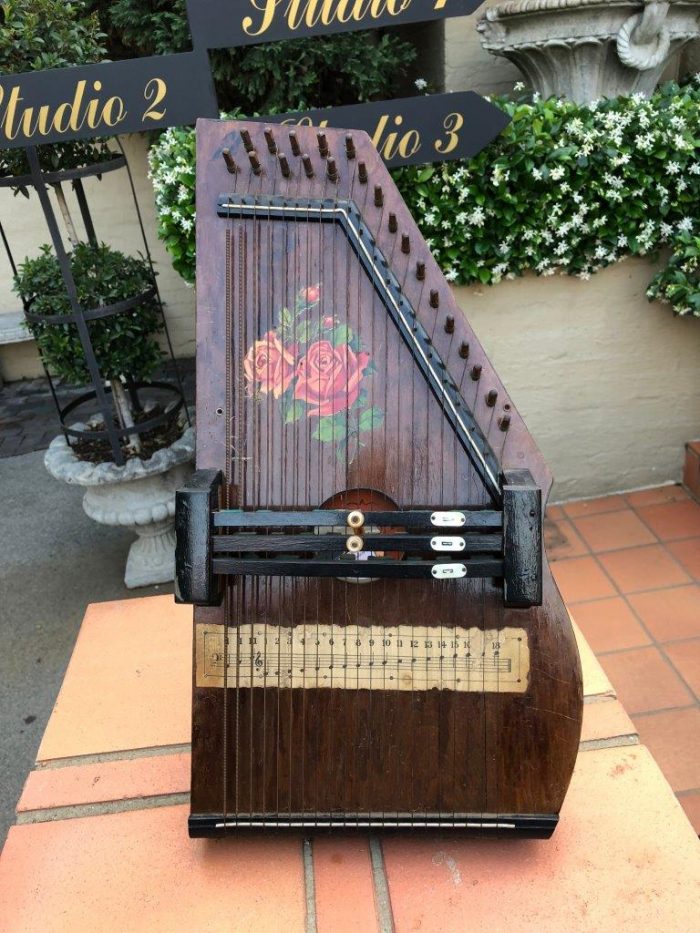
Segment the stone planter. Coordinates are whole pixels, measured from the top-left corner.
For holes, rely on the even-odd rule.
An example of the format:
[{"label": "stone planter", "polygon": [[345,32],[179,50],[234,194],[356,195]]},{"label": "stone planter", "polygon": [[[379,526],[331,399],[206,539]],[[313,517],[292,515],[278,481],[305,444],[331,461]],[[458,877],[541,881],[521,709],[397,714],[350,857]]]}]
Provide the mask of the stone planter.
[{"label": "stone planter", "polygon": [[130,589],[174,580],[174,558],[175,540],[174,527],[175,491],[184,485],[193,468],[195,445],[194,431],[190,427],[173,445],[158,451],[147,461],[131,459],[122,467],[109,463],[94,464],[78,459],[62,434],[53,440],[45,456],[45,464],[49,473],[57,479],[84,487],[83,509],[90,518],[102,524],[129,528],[138,536],[130,548],[125,571],[125,584]]},{"label": "stone planter", "polygon": [[636,0],[514,0],[489,9],[478,23],[482,46],[494,55],[504,56],[514,62],[531,84],[543,97],[562,96],[580,103],[587,103],[600,98],[640,93],[648,97],[652,94],[669,62],[687,43],[700,36],[700,0],[674,0],[667,2]]}]

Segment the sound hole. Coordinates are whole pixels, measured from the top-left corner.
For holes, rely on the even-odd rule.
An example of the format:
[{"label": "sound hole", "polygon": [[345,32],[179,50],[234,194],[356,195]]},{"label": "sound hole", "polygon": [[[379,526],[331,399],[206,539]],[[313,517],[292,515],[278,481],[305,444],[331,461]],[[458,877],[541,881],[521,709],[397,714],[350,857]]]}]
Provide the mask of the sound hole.
[{"label": "sound hole", "polygon": [[[357,509],[363,512],[378,511],[398,511],[398,505],[381,491],[366,488],[341,491],[321,504],[322,509]],[[365,548],[355,553],[344,552],[337,555],[337,559],[341,561],[358,560],[367,560],[371,557],[387,558],[397,560],[403,559],[404,553],[400,551],[378,551]],[[363,530],[363,534],[402,534],[405,529],[398,527],[388,527],[366,526]],[[344,582],[351,583],[366,583],[373,582],[378,578],[366,577],[360,578],[338,578]],[[346,528],[334,527],[326,530],[335,534],[346,534]]]}]

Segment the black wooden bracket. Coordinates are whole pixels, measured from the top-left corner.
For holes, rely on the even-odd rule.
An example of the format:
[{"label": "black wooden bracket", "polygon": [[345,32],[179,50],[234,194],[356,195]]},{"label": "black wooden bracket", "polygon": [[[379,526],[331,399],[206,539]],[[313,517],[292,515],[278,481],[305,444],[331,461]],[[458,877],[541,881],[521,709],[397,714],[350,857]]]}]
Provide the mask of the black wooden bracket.
[{"label": "black wooden bracket", "polygon": [[542,493],[528,470],[505,471],[503,488],[504,556],[504,599],[506,607],[525,608],[542,605],[543,592],[542,583],[543,550],[542,531]]},{"label": "black wooden bracket", "polygon": [[194,473],[185,487],[176,493],[175,529],[176,533],[175,574],[175,603],[202,606],[216,606],[221,603],[223,592],[221,579],[213,574],[212,515],[218,507],[218,492],[223,480],[222,472],[214,470],[199,470]]}]

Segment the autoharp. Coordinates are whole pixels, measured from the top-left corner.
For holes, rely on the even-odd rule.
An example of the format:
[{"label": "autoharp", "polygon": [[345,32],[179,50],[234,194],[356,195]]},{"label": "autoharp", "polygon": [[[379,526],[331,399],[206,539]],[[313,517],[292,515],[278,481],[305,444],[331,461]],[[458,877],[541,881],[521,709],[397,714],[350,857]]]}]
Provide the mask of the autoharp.
[{"label": "autoharp", "polygon": [[201,120],[197,135],[197,473],[177,497],[177,599],[194,605],[194,631],[191,835],[220,835],[246,828],[437,828],[547,837],[554,830],[576,757],[582,714],[581,672],[572,627],[544,557],[541,521],[552,479],[526,427],[473,333],[375,149],[364,132]]}]

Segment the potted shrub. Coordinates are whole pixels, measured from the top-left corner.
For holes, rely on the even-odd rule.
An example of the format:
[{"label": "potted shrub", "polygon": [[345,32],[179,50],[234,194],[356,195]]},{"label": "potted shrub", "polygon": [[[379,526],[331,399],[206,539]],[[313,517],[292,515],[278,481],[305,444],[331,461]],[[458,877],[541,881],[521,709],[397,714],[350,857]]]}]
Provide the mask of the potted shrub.
[{"label": "potted shrub", "polygon": [[[128,588],[173,580],[174,558],[174,491],[186,481],[194,454],[193,430],[183,430],[183,397],[165,383],[148,382],[163,360],[156,336],[163,328],[163,318],[154,287],[151,267],[144,259],[127,256],[103,244],[96,246],[78,243],[69,257],[81,308],[88,312],[88,328],[95,359],[113,400],[114,416],[123,441],[124,466],[114,463],[102,415],[94,415],[85,423],[65,424],[65,417],[94,399],[94,392],[86,393],[63,409],[65,435],[55,438],[45,456],[46,467],[55,478],[86,487],[82,507],[91,518],[104,524],[129,527],[139,535],[129,551],[125,576]],[[52,374],[75,386],[91,385],[91,378],[58,261],[47,245],[36,259],[27,259],[20,267],[14,285],[29,311],[29,327],[38,344],[45,365]],[[153,400],[160,395],[165,401]]]}]

